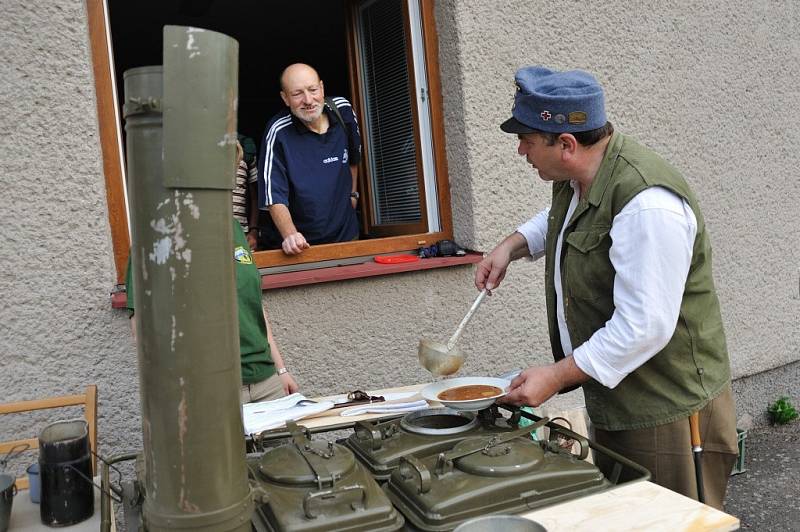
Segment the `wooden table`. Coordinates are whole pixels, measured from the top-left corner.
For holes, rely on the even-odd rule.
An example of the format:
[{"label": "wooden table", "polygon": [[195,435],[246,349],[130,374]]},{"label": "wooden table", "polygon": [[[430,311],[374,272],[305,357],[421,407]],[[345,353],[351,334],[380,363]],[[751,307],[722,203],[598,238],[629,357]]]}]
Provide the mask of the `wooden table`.
[{"label": "wooden table", "polygon": [[[641,481],[624,484],[611,490],[529,512],[522,515],[541,524],[550,532],[587,532],[610,531],[719,532],[737,530],[740,525],[739,519],[735,517],[648,481]],[[383,414],[367,414],[349,417],[340,417],[334,410],[309,418],[301,419],[297,423],[312,429],[343,427],[357,421],[381,418]],[[381,395],[385,393],[419,391],[425,384],[370,391],[370,395]],[[318,400],[330,400],[342,397],[341,395],[318,398]],[[442,406],[437,403],[430,403],[432,407]]]}]

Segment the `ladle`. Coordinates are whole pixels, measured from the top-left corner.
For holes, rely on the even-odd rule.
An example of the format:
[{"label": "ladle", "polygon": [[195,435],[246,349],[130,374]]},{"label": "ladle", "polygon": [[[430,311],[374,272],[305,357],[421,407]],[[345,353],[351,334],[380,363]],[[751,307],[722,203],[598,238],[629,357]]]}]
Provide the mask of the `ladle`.
[{"label": "ladle", "polygon": [[421,365],[435,376],[449,375],[455,373],[462,365],[465,357],[455,346],[464,329],[482,302],[487,293],[486,288],[480,292],[478,296],[448,342],[444,344],[427,339],[420,339],[418,354]]}]

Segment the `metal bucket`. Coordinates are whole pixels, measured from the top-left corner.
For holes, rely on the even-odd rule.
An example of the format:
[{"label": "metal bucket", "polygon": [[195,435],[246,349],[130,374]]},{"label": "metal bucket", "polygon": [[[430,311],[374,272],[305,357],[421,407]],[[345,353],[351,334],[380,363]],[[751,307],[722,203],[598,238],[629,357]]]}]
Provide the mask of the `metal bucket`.
[{"label": "metal bucket", "polygon": [[4,474],[0,474],[0,532],[5,532],[8,530],[13,501],[13,497],[15,496],[17,491],[15,483],[15,478],[10,475]]},{"label": "metal bucket", "polygon": [[546,532],[546,529],[540,524],[516,515],[490,515],[471,519],[456,527],[453,532]]},{"label": "metal bucket", "polygon": [[73,420],[53,423],[44,428],[39,437],[39,461],[41,480],[40,517],[45,525],[57,527],[71,525],[82,521],[92,516],[94,511],[94,499],[92,478],[92,465],[88,434],[88,424],[83,420]]}]

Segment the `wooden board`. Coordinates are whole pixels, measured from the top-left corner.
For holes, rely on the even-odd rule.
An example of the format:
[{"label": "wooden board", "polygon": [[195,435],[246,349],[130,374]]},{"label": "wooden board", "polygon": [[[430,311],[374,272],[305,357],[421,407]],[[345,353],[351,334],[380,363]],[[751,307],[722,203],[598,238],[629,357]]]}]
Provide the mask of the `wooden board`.
[{"label": "wooden board", "polygon": [[530,512],[522,515],[541,524],[550,532],[562,531],[581,532],[612,530],[616,532],[630,531],[665,532],[692,531],[722,532],[739,529],[740,524],[737,518],[650,482],[642,481],[624,485],[612,490]]}]

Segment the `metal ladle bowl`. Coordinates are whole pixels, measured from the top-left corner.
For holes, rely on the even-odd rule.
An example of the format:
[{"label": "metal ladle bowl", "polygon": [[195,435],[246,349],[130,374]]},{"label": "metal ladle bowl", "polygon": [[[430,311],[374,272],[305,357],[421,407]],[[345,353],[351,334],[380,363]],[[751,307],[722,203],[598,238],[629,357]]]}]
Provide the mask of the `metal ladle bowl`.
[{"label": "metal ladle bowl", "polygon": [[480,293],[450,339],[446,344],[423,338],[419,341],[418,355],[421,365],[435,376],[451,375],[457,371],[464,362],[465,356],[455,345],[464,329],[482,302],[487,293],[485,288]]},{"label": "metal ladle bowl", "polygon": [[422,366],[435,376],[441,376],[450,375],[456,372],[460,368],[463,363],[465,358],[462,352],[456,347],[448,350],[446,344],[423,338],[419,341],[418,354],[419,360]]}]

